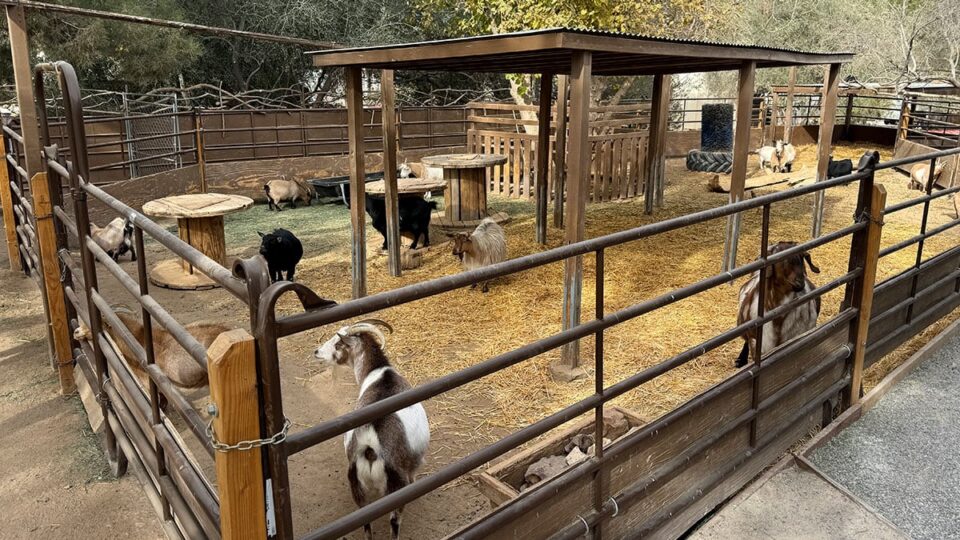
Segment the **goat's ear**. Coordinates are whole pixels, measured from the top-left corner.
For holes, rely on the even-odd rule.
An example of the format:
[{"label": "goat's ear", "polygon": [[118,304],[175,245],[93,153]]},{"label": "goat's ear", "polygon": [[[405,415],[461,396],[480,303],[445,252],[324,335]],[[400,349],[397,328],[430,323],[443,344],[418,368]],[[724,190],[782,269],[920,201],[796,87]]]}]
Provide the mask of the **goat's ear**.
[{"label": "goat's ear", "polygon": [[261,239],[262,238],[266,235],[265,234],[259,231],[257,231],[257,233]]},{"label": "goat's ear", "polygon": [[819,274],[820,270],[812,261],[811,255],[808,253],[804,253],[803,257],[812,272]]}]

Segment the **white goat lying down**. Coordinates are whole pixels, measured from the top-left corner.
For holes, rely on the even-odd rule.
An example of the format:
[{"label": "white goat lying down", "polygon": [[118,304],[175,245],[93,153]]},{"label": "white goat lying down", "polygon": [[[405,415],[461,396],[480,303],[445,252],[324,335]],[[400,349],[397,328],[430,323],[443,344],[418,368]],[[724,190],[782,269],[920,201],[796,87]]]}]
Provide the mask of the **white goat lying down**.
[{"label": "white goat lying down", "polygon": [[[430,439],[428,420],[423,405],[417,403],[345,433],[344,444],[349,464],[348,477],[355,504],[362,507],[413,482],[418,469],[422,464]],[[342,365],[351,366],[360,387],[356,409],[400,393],[412,387],[393,366],[383,351],[386,339],[378,325],[392,332],[390,325],[382,321],[369,319],[344,327],[315,351],[315,357],[325,366]],[[391,513],[390,523],[393,539],[398,539],[403,507]],[[366,539],[373,538],[370,523],[364,525]]]}]

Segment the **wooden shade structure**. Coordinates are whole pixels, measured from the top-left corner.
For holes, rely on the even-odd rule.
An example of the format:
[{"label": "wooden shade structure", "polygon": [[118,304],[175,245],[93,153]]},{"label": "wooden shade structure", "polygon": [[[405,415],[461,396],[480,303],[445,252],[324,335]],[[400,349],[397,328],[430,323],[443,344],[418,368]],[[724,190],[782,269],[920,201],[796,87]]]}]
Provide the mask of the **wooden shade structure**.
[{"label": "wooden shade structure", "polygon": [[[550,131],[549,105],[553,75],[566,77],[569,85],[569,117],[565,176],[567,203],[563,216],[567,244],[584,239],[584,216],[590,176],[589,117],[591,76],[654,75],[657,85],[649,137],[646,198],[647,212],[662,201],[664,145],[671,74],[734,70],[740,72],[735,160],[730,196],[732,202],[743,198],[749,140],[749,123],[756,69],[805,65],[827,65],[829,82],[835,77],[840,65],[853,59],[850,53],[816,53],[765,47],[658,38],[593,30],[557,28],[549,29],[424,42],[318,51],[311,53],[315,67],[346,67],[348,116],[352,172],[353,198],[353,229],[354,293],[357,297],[365,292],[365,250],[362,177],[362,155],[361,105],[359,79],[361,69],[384,69],[384,92],[393,93],[393,70],[516,73],[543,74],[542,93],[539,120],[540,144]],[[582,261],[579,257],[565,262],[563,328],[579,325],[582,282]],[[546,179],[550,159],[539,159],[536,169],[537,239],[544,242],[547,217]],[[577,377],[579,352],[576,342],[565,347],[562,362],[554,373],[560,378]],[[728,225],[728,253],[724,263],[736,262],[736,239],[739,229],[738,215]],[[832,118],[837,99],[825,95],[825,118]],[[393,95],[383,97],[385,118],[393,114]],[[388,245],[392,270],[399,255],[399,245]],[[395,171],[389,166],[385,172],[385,182],[396,185]],[[385,142],[395,145],[396,135],[386,123]],[[821,148],[830,148],[830,133],[821,134]],[[397,227],[388,209],[388,230]],[[827,83],[825,92],[836,92],[836,86]],[[387,207],[397,204],[394,196]],[[389,233],[388,240],[399,236]]]}]

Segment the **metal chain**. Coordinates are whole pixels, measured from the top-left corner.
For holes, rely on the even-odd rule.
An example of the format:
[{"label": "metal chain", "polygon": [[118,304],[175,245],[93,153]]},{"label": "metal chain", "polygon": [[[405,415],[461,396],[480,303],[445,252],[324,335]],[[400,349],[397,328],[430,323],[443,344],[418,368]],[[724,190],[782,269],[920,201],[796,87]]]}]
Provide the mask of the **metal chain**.
[{"label": "metal chain", "polygon": [[244,451],[268,445],[275,445],[284,441],[291,426],[291,421],[285,418],[283,426],[279,432],[268,438],[243,441],[233,444],[227,444],[219,441],[216,436],[213,430],[213,419],[211,419],[206,428],[206,434],[210,441],[212,446],[216,451],[225,453],[231,451]]},{"label": "metal chain", "polygon": [[865,222],[871,222],[877,225],[881,226],[885,225],[883,219],[874,219],[870,213],[866,210],[863,210],[860,215],[861,216],[854,215],[854,220],[856,223]]}]

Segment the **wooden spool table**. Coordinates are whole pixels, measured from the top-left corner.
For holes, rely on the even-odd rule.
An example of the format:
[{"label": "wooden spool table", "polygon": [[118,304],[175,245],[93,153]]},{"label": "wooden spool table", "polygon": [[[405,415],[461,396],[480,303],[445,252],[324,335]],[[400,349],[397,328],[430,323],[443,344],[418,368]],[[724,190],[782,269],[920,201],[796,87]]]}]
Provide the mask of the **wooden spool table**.
[{"label": "wooden spool table", "polygon": [[[422,197],[429,192],[441,192],[447,189],[447,180],[434,180],[423,178],[397,178],[397,193],[399,197],[410,196],[418,196]],[[365,185],[365,190],[368,194],[381,197],[385,195],[385,183],[382,179],[378,181],[370,182]]]},{"label": "wooden spool table", "polygon": [[[211,193],[172,196],[150,201],[143,205],[143,213],[153,217],[176,218],[178,222],[178,234],[181,239],[220,264],[226,267],[226,253],[223,216],[245,209],[253,205],[254,201],[250,198],[242,196]],[[167,288],[185,290],[196,290],[216,288],[218,284],[182,259],[171,259],[159,263],[150,271],[150,281],[156,285]]]},{"label": "wooden spool table", "polygon": [[444,214],[434,213],[434,224],[443,228],[457,229],[474,228],[485,218],[489,217],[501,224],[510,220],[509,216],[503,212],[489,214],[487,207],[487,191],[485,183],[485,172],[487,168],[506,163],[508,159],[506,155],[492,154],[450,154],[425,157],[421,160],[424,165],[443,169],[444,180],[448,185],[444,199],[445,203]]}]

